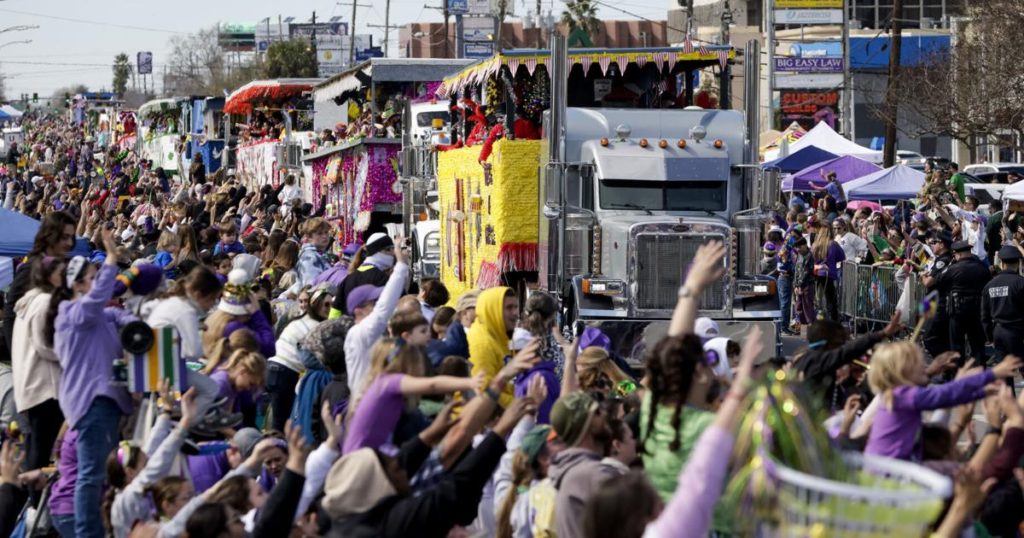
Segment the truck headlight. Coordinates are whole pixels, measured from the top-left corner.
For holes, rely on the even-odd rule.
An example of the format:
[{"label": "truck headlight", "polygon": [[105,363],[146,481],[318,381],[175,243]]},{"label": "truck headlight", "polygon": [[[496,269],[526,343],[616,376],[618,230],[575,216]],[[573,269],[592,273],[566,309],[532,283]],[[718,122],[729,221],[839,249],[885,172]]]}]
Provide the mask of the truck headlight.
[{"label": "truck headlight", "polygon": [[581,284],[581,288],[584,294],[592,295],[613,296],[619,296],[623,294],[625,290],[625,282],[617,279],[589,278],[583,278]]},{"label": "truck headlight", "polygon": [[763,297],[776,295],[777,291],[776,282],[773,280],[736,280],[736,297]]}]

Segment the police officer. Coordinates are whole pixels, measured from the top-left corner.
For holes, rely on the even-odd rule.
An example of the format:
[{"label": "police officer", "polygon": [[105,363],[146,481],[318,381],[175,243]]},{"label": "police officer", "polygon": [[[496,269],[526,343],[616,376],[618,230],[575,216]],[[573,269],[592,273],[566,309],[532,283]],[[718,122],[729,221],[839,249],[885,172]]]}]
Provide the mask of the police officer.
[{"label": "police officer", "polygon": [[1015,246],[1007,245],[999,249],[998,256],[1002,271],[985,286],[982,295],[982,322],[988,339],[994,343],[995,353],[993,360],[997,361],[1008,354],[1024,357],[1024,278],[1019,273],[1021,254]]},{"label": "police officer", "polygon": [[[980,315],[983,289],[991,277],[991,273],[985,264],[971,252],[971,245],[966,241],[956,241],[952,246],[954,262],[936,280],[936,288],[944,292],[947,312],[949,319],[949,335],[952,350],[959,352],[962,358],[972,357],[980,364],[985,364],[985,334]],[[964,345],[969,344],[970,354]]]},{"label": "police officer", "polygon": [[922,277],[922,281],[929,291],[938,291],[940,295],[935,314],[925,330],[923,341],[924,346],[931,356],[936,356],[951,349],[949,330],[949,319],[946,307],[945,291],[937,287],[937,279],[942,276],[952,263],[952,255],[949,250],[952,240],[950,232],[943,231],[932,234],[925,242],[935,255]]}]

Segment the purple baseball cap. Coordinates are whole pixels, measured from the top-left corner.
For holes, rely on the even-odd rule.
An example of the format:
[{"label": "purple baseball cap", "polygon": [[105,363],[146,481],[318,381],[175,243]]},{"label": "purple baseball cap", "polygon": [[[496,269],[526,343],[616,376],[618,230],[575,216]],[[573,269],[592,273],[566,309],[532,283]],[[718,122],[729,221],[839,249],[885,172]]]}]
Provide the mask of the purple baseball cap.
[{"label": "purple baseball cap", "polygon": [[353,314],[356,308],[371,301],[376,301],[380,296],[383,290],[383,286],[375,286],[371,284],[364,284],[353,289],[348,295],[346,299],[346,307],[349,314]]}]

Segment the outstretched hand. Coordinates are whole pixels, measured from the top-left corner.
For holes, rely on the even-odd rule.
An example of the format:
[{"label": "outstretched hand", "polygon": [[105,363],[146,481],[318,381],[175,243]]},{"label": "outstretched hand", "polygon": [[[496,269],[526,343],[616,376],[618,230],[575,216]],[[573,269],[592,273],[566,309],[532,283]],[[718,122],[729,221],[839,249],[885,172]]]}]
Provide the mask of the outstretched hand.
[{"label": "outstretched hand", "polygon": [[693,294],[697,294],[710,285],[721,278],[725,273],[725,267],[722,262],[726,253],[726,249],[723,243],[719,241],[712,241],[700,246],[695,255],[689,271],[686,276],[684,284]]}]

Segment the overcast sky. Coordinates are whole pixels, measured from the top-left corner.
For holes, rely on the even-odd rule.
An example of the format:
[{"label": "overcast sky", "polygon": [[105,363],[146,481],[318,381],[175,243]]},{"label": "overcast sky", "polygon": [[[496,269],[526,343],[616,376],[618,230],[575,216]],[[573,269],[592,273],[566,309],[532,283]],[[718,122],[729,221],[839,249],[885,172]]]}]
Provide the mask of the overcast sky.
[{"label": "overcast sky", "polygon": [[[41,98],[50,96],[55,89],[82,82],[92,89],[110,88],[112,76],[110,65],[115,55],[124,51],[134,60],[136,51],[152,51],[154,55],[154,73],[160,73],[166,60],[169,38],[176,34],[188,34],[221,21],[254,23],[266,17],[291,16],[305,22],[316,9],[318,21],[338,15],[347,21],[351,14],[351,0],[339,0],[349,6],[338,5],[338,1],[310,0],[290,0],[286,2],[267,0],[139,0],[0,0],[0,30],[17,25],[39,25],[38,29],[0,33],[0,71],[5,77],[7,98],[17,98],[20,94],[38,92]],[[605,19],[625,19],[636,18],[620,11],[625,10],[638,16],[660,20],[665,18],[668,0],[601,0],[617,7],[600,7],[599,15]],[[441,4],[441,0],[391,0],[391,24],[396,25],[417,21],[441,21],[441,12],[424,7]],[[383,29],[366,28],[366,24],[384,24],[385,0],[358,0],[371,6],[359,9],[357,17],[358,33],[374,33],[374,44],[382,43]],[[535,7],[537,0],[512,0],[517,15]],[[546,10],[553,6],[556,17],[563,9],[563,0],[542,0]],[[391,56],[397,55],[397,30],[391,34]],[[27,39],[33,40],[31,44],[3,44]]]}]

